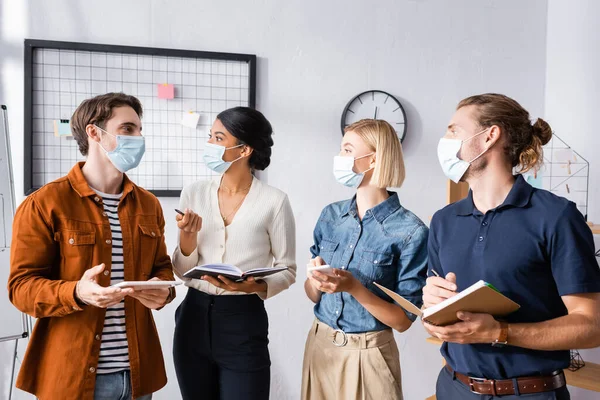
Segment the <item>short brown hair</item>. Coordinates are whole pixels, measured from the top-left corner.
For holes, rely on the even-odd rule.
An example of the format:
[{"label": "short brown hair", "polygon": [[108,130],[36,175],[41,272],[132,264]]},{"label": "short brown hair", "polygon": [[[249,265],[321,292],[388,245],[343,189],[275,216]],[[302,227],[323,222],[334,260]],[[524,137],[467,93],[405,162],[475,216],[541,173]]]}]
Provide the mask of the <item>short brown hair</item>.
[{"label": "short brown hair", "polygon": [[101,128],[105,128],[105,123],[111,118],[113,109],[117,107],[128,106],[132,108],[141,119],[143,114],[142,106],[140,102],[136,97],[122,93],[109,93],[101,95],[85,100],[78,106],[73,115],[70,122],[73,135],[78,145],[82,155],[87,156],[88,152],[88,137],[86,131],[87,124],[95,124]]},{"label": "short brown hair", "polygon": [[548,143],[552,136],[552,130],[549,124],[540,118],[532,125],[529,112],[513,99],[501,94],[487,93],[466,98],[458,104],[457,109],[472,105],[476,106],[476,115],[479,125],[483,128],[488,128],[495,125],[499,127],[504,135],[504,150],[513,168],[518,166],[518,173],[526,172],[532,169],[537,170],[543,162],[543,151],[542,146]]},{"label": "short brown hair", "polygon": [[367,119],[363,119],[346,127],[345,132],[354,132],[377,154],[376,163],[371,181],[374,185],[380,188],[392,187],[397,188],[401,187],[405,178],[405,168],[401,144],[396,132],[392,126],[387,122],[383,120]]}]

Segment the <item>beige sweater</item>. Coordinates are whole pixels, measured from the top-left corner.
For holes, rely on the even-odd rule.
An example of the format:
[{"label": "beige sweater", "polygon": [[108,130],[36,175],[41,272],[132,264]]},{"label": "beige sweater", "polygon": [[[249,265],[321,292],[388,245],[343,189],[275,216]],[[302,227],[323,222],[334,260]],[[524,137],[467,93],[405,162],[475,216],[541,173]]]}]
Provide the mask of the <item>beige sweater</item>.
[{"label": "beige sweater", "polygon": [[175,274],[185,281],[186,286],[214,295],[238,295],[246,293],[224,291],[205,281],[194,279],[186,279],[182,277],[183,273],[198,265],[217,263],[232,264],[244,271],[254,268],[286,266],[290,269],[263,278],[269,287],[267,293],[258,293],[264,299],[269,298],[286,289],[295,282],[296,271],[295,252],[295,221],[287,195],[281,191],[265,184],[254,178],[250,189],[244,201],[238,210],[229,226],[224,225],[219,209],[217,193],[221,177],[208,181],[199,181],[185,187],[181,193],[180,210],[188,208],[202,216],[202,227],[197,237],[197,249],[188,256],[184,256],[178,246],[172,255]]}]

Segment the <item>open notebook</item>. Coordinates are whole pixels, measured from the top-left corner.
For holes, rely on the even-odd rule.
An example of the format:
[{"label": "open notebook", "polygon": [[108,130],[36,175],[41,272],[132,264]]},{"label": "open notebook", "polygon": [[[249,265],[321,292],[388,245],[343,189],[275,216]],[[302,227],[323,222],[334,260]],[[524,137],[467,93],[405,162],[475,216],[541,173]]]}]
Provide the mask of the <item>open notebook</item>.
[{"label": "open notebook", "polygon": [[519,305],[502,294],[490,284],[482,280],[480,280],[466,289],[436,305],[432,307],[422,310],[417,307],[412,303],[398,294],[390,290],[375,282],[373,283],[400,305],[404,309],[422,318],[422,320],[432,325],[443,326],[452,324],[459,321],[456,315],[458,311],[463,311],[475,313],[486,313],[495,316],[505,316],[519,309]]},{"label": "open notebook", "polygon": [[241,281],[251,276],[257,278],[266,276],[288,269],[287,267],[278,267],[256,268],[242,272],[237,266],[226,264],[206,264],[208,265],[196,266],[182,275],[187,278],[200,279],[205,275],[216,277],[220,275],[235,281]]}]

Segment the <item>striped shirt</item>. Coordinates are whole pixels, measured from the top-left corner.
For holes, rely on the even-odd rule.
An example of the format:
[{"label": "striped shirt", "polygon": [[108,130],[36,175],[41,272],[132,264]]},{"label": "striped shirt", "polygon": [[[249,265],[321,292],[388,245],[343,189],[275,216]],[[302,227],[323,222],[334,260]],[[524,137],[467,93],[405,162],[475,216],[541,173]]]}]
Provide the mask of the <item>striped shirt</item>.
[{"label": "striped shirt", "polygon": [[[128,347],[125,320],[125,315],[124,300],[119,303],[107,308],[101,340],[101,345],[97,369],[97,374],[105,374],[130,369]],[[102,197],[104,210],[109,221],[112,235],[112,252],[111,285],[124,281],[123,240],[121,226],[117,212],[119,201],[122,195],[107,194],[98,191],[94,189],[97,194]]]}]

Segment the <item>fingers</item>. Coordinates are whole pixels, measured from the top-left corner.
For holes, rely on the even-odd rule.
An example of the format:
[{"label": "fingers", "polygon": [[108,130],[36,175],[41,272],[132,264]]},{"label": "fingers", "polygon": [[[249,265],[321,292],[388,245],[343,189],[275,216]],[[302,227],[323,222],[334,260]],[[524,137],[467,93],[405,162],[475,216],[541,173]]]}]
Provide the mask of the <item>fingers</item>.
[{"label": "fingers", "polygon": [[311,285],[316,289],[320,291],[324,291],[323,284],[323,282],[316,278],[312,276],[309,276],[308,278]]},{"label": "fingers", "polygon": [[85,271],[83,275],[82,279],[91,280],[95,281],[95,277],[97,277],[103,271],[105,267],[105,263],[101,263],[103,264],[97,265]]},{"label": "fingers", "polygon": [[184,211],[184,215],[182,216],[181,221],[183,225],[187,225],[189,223],[190,217],[192,214],[189,209],[186,208]]},{"label": "fingers", "polygon": [[312,276],[318,280],[322,282],[327,282],[333,278],[331,276],[318,271],[312,271]]},{"label": "fingers", "polygon": [[102,304],[104,305],[100,308],[106,308],[111,307],[120,303],[124,300],[120,299],[122,300],[114,299],[116,300],[109,301],[105,303]]},{"label": "fingers", "polygon": [[335,275],[342,278],[347,278],[352,276],[352,274],[348,271],[347,271],[340,269],[335,269],[334,272]]},{"label": "fingers", "polygon": [[158,295],[154,293],[149,293],[149,291],[139,291],[134,293],[129,297],[137,298],[135,299],[141,300],[152,301],[156,301],[161,299],[165,297],[163,293],[163,295]]},{"label": "fingers", "polygon": [[458,318],[463,321],[467,322],[472,320],[473,314],[469,312],[462,311],[458,311],[460,312],[457,312],[457,318]]},{"label": "fingers", "polygon": [[196,217],[197,217],[195,221],[194,226],[193,225],[194,232],[198,232],[201,230],[202,226],[202,216],[201,218],[198,214]]},{"label": "fingers", "polygon": [[179,215],[180,214],[176,215],[177,224],[178,228],[186,232],[193,233],[197,232],[201,229],[202,223],[202,218],[197,214],[191,210],[186,208],[183,216]]},{"label": "fingers", "polygon": [[201,278],[201,279],[208,282],[217,287],[228,290],[229,288],[221,281],[211,276],[206,275]]},{"label": "fingers", "polygon": [[[453,272],[449,272],[446,276],[446,280],[455,284],[456,284],[456,276]],[[450,289],[455,291],[456,289],[456,288],[454,289]]]},{"label": "fingers", "polygon": [[325,261],[319,256],[318,256],[314,258],[313,258],[309,261],[308,265],[314,267],[319,266],[326,265]]},{"label": "fingers", "polygon": [[318,290],[326,293],[331,294],[336,292],[337,286],[329,282],[326,282],[314,277],[309,277],[309,279],[312,285]]},{"label": "fingers", "polygon": [[230,287],[234,287],[238,284],[237,283],[221,275],[219,275],[218,278],[220,280],[226,285]]},{"label": "fingers", "polygon": [[[426,283],[427,286],[435,286],[446,289],[448,291],[454,292],[457,290],[457,286],[455,282],[456,277],[454,275],[453,277],[454,281],[450,281],[440,277],[431,277],[427,278]],[[450,273],[449,276],[454,274]]]},{"label": "fingers", "polygon": [[119,294],[126,290],[128,291],[132,291],[132,289],[130,288],[122,288],[124,289],[117,287],[103,287],[98,285],[96,289],[95,294],[99,296],[111,296],[117,294]]},{"label": "fingers", "polygon": [[427,286],[422,290],[429,296],[438,299],[444,300],[453,296],[456,295],[456,292],[448,290],[444,288],[436,286]]}]

